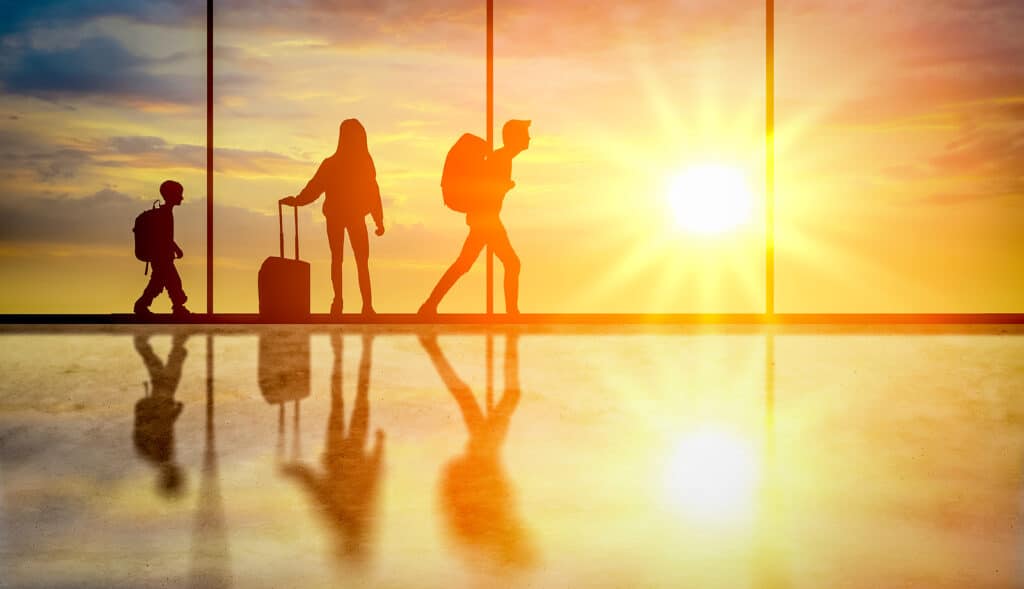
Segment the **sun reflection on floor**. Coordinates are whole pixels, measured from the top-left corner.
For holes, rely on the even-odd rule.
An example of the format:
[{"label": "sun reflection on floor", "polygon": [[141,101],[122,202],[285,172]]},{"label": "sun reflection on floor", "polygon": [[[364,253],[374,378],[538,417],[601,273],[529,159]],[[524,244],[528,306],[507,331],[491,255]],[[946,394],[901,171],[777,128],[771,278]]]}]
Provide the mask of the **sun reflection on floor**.
[{"label": "sun reflection on floor", "polygon": [[666,495],[669,503],[688,518],[705,523],[730,523],[747,520],[753,512],[756,488],[760,472],[760,465],[753,443],[740,434],[718,426],[706,425],[689,432],[679,439],[669,457],[664,477]]}]

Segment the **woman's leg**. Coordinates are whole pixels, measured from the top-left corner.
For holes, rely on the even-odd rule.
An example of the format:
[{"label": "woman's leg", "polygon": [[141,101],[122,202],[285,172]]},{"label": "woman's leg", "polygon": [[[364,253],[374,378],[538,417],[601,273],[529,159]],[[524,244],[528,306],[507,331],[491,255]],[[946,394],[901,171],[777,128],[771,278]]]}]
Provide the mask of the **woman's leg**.
[{"label": "woman's leg", "polygon": [[326,221],[328,238],[331,254],[331,279],[334,292],[334,298],[331,307],[331,314],[341,314],[343,306],[342,285],[342,267],[345,231],[345,224],[339,219],[327,217]]},{"label": "woman's leg", "polygon": [[372,302],[372,291],[368,264],[369,254],[369,246],[368,235],[364,219],[349,221],[346,225],[357,269],[359,286],[362,299],[362,310],[364,314],[374,313]]}]

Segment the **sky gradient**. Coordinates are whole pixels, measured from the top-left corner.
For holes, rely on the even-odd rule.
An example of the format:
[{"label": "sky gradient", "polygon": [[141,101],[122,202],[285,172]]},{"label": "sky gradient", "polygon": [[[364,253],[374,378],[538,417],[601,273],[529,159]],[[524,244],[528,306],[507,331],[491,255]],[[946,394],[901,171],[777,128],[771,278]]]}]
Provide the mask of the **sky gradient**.
[{"label": "sky gradient", "polygon": [[[503,218],[523,263],[520,307],[526,312],[758,312],[763,310],[764,6],[761,2],[654,1],[639,6],[608,2],[497,2],[495,8],[495,119],[532,118],[533,145],[516,159]],[[846,0],[786,2],[777,7],[777,311],[788,312],[1024,312],[1024,59],[1024,5],[1014,0],[908,1]],[[484,2],[340,2],[281,0],[216,2],[216,310],[226,312],[256,311],[256,271],[264,257],[276,254],[276,200],[297,192],[334,148],[341,119],[358,117],[367,129],[384,201],[387,234],[370,242],[377,311],[413,312],[456,254],[466,230],[462,217],[443,207],[438,183],[446,150],[463,131],[484,134]],[[205,74],[204,1],[40,1],[3,8],[0,45],[0,312],[126,312],[146,281],[131,249],[131,221],[158,196],[159,182],[171,177],[185,184],[185,205],[176,211],[178,239],[187,256],[179,262],[192,310],[204,310]],[[679,232],[671,220],[664,187],[678,170],[706,161],[742,168],[758,202],[751,222],[722,236],[706,237]],[[331,297],[324,221],[318,202],[301,213],[302,257],[312,262],[313,311],[326,311]],[[442,304],[441,311],[483,311],[483,260]],[[348,264],[346,299],[356,301],[354,265]]]}]

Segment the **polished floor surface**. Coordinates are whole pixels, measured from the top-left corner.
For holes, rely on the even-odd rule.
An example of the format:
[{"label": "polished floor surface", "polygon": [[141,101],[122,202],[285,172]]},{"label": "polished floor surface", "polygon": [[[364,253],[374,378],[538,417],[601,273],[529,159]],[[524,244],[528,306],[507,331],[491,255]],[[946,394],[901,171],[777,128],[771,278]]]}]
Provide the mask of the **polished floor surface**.
[{"label": "polished floor surface", "polygon": [[808,587],[1020,587],[1024,579],[1024,328],[826,328],[438,329],[426,327],[190,328],[186,326],[55,328],[6,326],[0,333],[0,587]]}]

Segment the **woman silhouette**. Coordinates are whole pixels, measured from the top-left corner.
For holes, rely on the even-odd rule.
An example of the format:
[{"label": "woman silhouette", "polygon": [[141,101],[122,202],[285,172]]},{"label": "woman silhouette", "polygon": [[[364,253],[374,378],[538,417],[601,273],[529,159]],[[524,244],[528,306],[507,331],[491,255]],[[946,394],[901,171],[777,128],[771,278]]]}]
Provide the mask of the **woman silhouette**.
[{"label": "woman silhouette", "polygon": [[369,241],[364,218],[368,213],[374,219],[378,237],[384,233],[381,199],[373,161],[368,150],[366,130],[357,119],[345,119],[340,126],[338,146],[336,152],[322,162],[314,176],[298,195],[281,199],[281,203],[292,206],[301,206],[314,202],[323,192],[326,196],[323,207],[332,259],[331,274],[334,296],[330,312],[338,316],[343,310],[342,285],[342,261],[345,236],[347,231],[357,267],[363,314],[374,314],[368,262],[369,256]]}]

